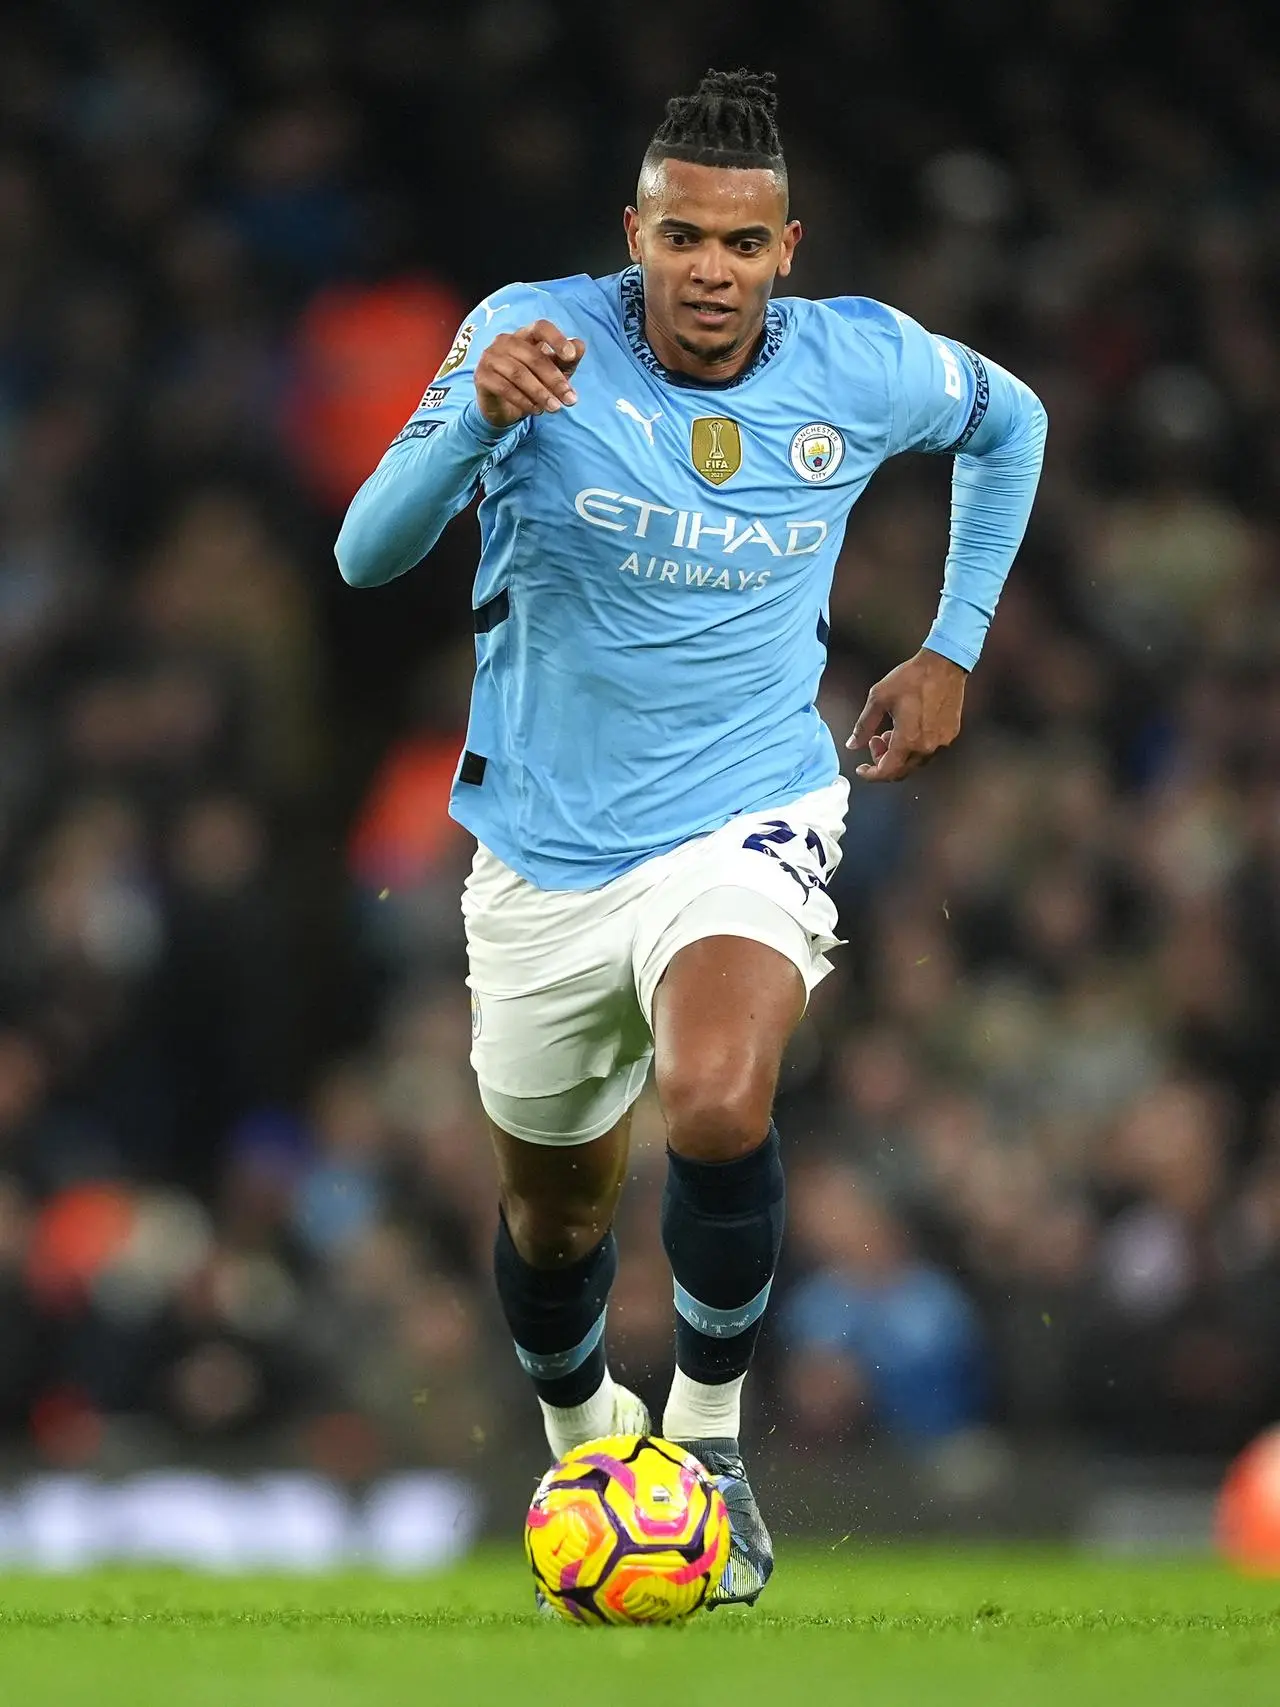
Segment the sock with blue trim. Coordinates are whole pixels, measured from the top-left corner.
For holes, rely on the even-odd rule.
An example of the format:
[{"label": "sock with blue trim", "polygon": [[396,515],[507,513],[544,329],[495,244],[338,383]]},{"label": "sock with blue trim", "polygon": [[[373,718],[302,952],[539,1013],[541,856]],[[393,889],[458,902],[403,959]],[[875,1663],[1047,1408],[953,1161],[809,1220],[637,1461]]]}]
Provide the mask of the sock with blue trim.
[{"label": "sock with blue trim", "polygon": [[785,1214],[785,1184],[778,1133],[771,1123],[767,1138],[753,1151],[729,1163],[704,1163],[668,1151],[668,1175],[662,1210],[662,1237],[673,1272],[677,1323],[677,1372],[663,1420],[663,1434],[675,1440],[737,1437],[741,1386],[755,1347],[780,1248]]},{"label": "sock with blue trim", "polygon": [[608,1433],[613,1410],[613,1385],[607,1367],[604,1340],[607,1299],[617,1271],[617,1248],[612,1229],[588,1254],[569,1266],[553,1269],[536,1269],[519,1254],[503,1214],[500,1218],[494,1249],[494,1268],[498,1294],[522,1366],[531,1378],[541,1405],[549,1444],[557,1458],[573,1446]]}]

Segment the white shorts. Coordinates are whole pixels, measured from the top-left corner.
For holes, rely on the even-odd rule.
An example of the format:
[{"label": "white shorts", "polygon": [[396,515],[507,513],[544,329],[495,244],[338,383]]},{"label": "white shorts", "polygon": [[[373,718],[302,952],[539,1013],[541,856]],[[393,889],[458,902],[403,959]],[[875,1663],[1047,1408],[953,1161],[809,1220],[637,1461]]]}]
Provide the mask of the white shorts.
[{"label": "white shorts", "polygon": [[469,958],[473,1040],[471,1056],[485,1110],[504,1131],[535,1144],[572,1144],[590,1141],[611,1129],[641,1093],[653,1055],[652,1003],[658,983],[677,950],[708,935],[742,936],[771,946],[797,966],[808,994],[831,968],[825,954],[838,943],[836,908],[825,887],[840,858],[849,784],[842,778],[785,806],[736,817],[713,833],[690,841],[591,891],[540,890],[480,845],[461,898]]}]

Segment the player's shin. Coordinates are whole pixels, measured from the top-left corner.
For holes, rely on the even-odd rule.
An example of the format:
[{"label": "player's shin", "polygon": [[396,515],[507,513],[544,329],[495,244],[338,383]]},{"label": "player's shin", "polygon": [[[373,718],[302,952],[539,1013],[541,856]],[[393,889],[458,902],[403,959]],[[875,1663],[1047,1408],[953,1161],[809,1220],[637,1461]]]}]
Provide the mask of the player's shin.
[{"label": "player's shin", "polygon": [[671,1440],[738,1439],[741,1391],[765,1310],[780,1247],[785,1213],[785,1185],[777,1130],[771,1125],[765,1142],[746,1155],[728,1163],[701,1162],[670,1152],[662,1216],[663,1241],[673,1270],[677,1316],[677,1368],[663,1419],[663,1434]]},{"label": "player's shin", "polygon": [[521,1365],[530,1376],[541,1405],[549,1445],[557,1459],[574,1446],[610,1433],[614,1408],[614,1389],[605,1358],[604,1331],[608,1296],[617,1270],[617,1247],[611,1229],[587,1255],[569,1265],[551,1269],[536,1268],[520,1256],[504,1215],[500,1219],[493,1255],[497,1290]]}]

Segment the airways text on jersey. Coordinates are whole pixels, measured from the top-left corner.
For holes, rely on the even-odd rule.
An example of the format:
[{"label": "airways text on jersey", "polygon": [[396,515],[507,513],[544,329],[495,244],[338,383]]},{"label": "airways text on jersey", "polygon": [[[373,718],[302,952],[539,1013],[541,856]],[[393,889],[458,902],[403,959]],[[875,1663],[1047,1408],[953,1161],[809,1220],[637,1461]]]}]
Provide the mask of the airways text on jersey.
[{"label": "airways text on jersey", "polygon": [[[645,550],[632,549],[615,565],[620,574],[661,585],[742,593],[764,589],[775,576],[770,559],[806,557],[818,552],[827,538],[828,524],[820,519],[792,519],[770,525],[760,518],[744,519],[729,513],[713,517],[706,512],[669,505],[599,487],[579,490],[573,503],[578,516],[592,526],[644,542]],[[714,552],[717,558],[731,556],[743,547],[752,548],[731,567],[699,557],[671,557],[667,552]]]}]

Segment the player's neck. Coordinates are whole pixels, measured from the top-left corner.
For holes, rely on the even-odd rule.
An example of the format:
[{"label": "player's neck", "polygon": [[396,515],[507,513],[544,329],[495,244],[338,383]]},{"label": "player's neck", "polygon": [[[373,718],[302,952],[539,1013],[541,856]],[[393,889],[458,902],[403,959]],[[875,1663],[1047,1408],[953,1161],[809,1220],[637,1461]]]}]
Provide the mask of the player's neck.
[{"label": "player's neck", "polygon": [[646,313],[644,327],[645,337],[662,367],[668,371],[710,384],[721,384],[735,379],[750,366],[759,351],[764,332],[764,318],[763,313],[753,335],[727,356],[718,360],[707,360],[686,349]]}]

